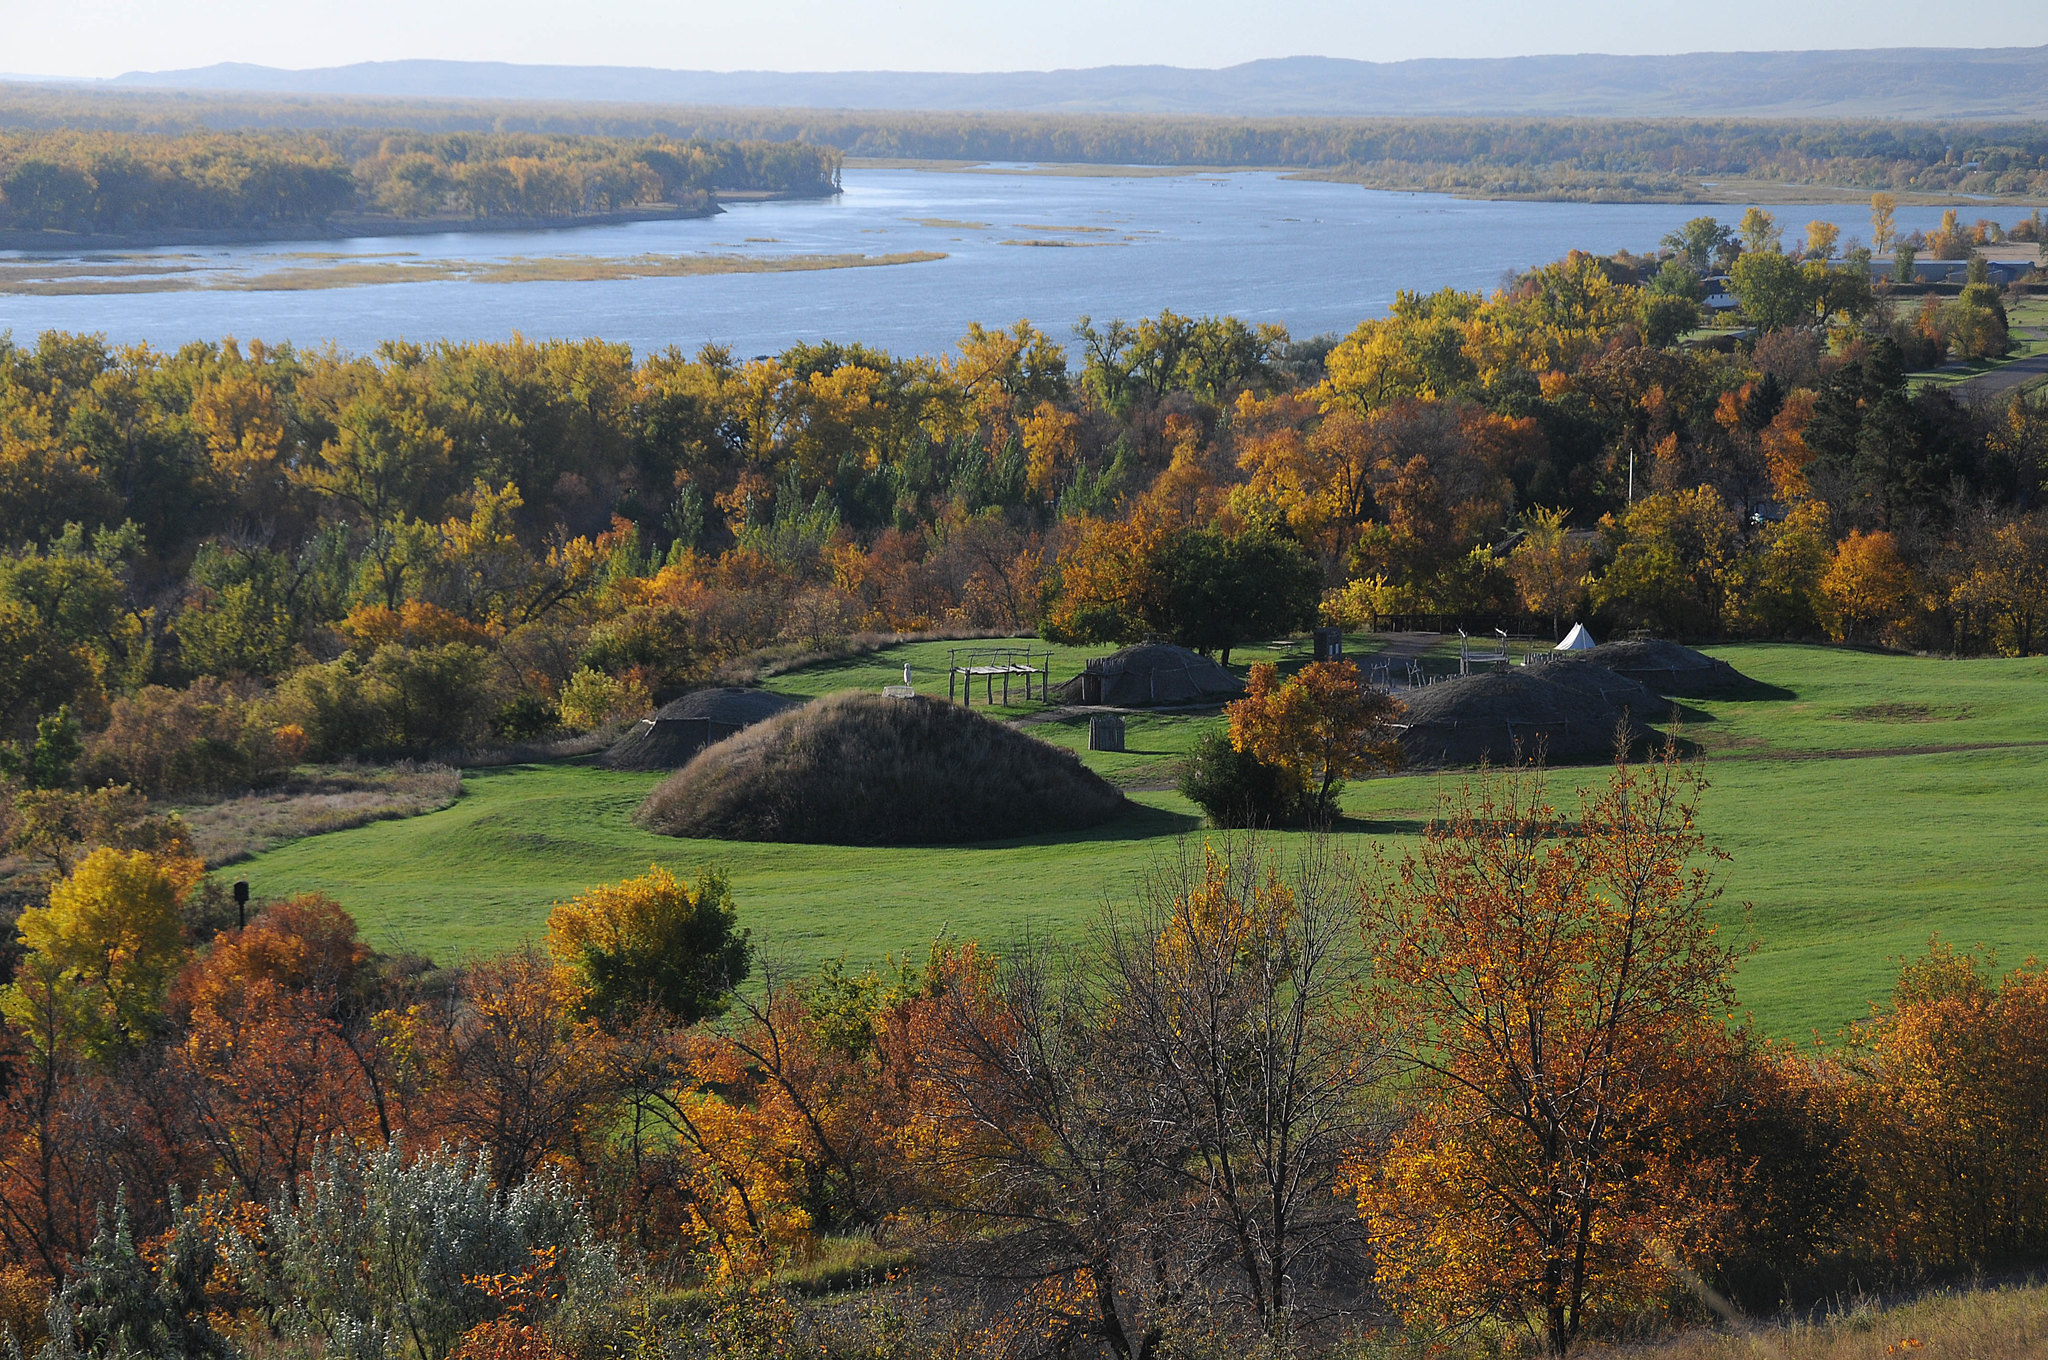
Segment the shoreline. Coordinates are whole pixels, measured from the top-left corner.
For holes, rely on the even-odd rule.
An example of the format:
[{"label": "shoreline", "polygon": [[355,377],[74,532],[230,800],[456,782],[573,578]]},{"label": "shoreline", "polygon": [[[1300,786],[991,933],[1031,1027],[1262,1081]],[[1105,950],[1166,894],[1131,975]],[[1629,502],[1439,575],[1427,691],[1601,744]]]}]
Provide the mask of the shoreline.
[{"label": "shoreline", "polygon": [[270,227],[210,228],[178,228],[126,233],[82,233],[0,230],[0,251],[70,256],[84,252],[149,249],[182,246],[221,246],[318,242],[475,233],[553,231],[651,221],[700,220],[723,214],[725,202],[821,201],[841,191],[834,189],[832,195],[756,190],[728,191],[700,209],[671,204],[652,204],[613,212],[579,215],[572,218],[463,218],[397,219],[357,213],[335,214],[322,222]]},{"label": "shoreline", "polygon": [[1140,165],[1087,162],[1039,162],[1017,165],[972,160],[848,157],[844,168],[1065,178],[1165,178],[1267,173],[1288,180],[1350,184],[1375,192],[1431,195],[1482,202],[1549,202],[1614,205],[1646,204],[1732,206],[1808,203],[1814,204],[1867,203],[1873,193],[1890,192],[1900,206],[1933,206],[1984,211],[2048,206],[2048,199],[1935,193],[1826,184],[1726,178],[1682,192],[1606,192],[1595,186],[1526,193],[1491,192],[1382,181],[1338,166],[1234,165]]}]

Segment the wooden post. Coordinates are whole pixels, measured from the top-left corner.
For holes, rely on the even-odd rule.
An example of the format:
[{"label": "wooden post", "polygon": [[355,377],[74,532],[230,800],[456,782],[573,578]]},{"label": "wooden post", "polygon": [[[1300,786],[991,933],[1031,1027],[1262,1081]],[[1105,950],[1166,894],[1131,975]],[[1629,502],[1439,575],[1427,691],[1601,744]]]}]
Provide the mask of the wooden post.
[{"label": "wooden post", "polygon": [[1004,686],[1003,705],[1008,706],[1010,702],[1010,680],[1011,678],[1009,669],[1006,667],[1004,671]]},{"label": "wooden post", "polygon": [[949,703],[955,702],[955,687],[958,676],[957,667],[949,667]]}]

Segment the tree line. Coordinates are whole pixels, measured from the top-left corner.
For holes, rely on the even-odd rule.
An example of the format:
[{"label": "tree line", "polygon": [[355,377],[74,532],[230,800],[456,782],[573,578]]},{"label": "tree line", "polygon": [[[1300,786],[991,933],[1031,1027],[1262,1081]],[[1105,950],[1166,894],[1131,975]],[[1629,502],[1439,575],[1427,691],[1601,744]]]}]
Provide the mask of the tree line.
[{"label": "tree line", "polygon": [[173,135],[77,130],[0,132],[0,229],[93,233],[133,233],[179,229],[229,230],[318,224],[343,210],[398,218],[567,218],[657,204],[706,211],[720,188],[811,195],[837,191],[838,153],[812,144],[576,136],[565,134],[332,129],[311,131],[209,131]]},{"label": "tree line", "polygon": [[1747,119],[1213,117],[1200,115],[996,114],[813,110],[740,110],[510,101],[460,101],[26,89],[0,93],[0,126],[170,130],[400,126],[437,132],[575,133],[608,137],[804,141],[863,157],[1302,168],[1386,188],[1605,201],[1706,198],[1700,179],[1743,178],[1899,192],[2016,196],[2048,194],[2048,138],[2037,123]]}]

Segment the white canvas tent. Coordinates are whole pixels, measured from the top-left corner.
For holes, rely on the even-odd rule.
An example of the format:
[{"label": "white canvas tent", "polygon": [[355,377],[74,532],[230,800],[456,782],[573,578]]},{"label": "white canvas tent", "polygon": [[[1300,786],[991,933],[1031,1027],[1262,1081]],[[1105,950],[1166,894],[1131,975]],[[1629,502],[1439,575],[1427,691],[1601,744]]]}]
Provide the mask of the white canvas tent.
[{"label": "white canvas tent", "polygon": [[1595,641],[1583,624],[1575,623],[1564,639],[1553,649],[1557,651],[1572,651],[1591,650],[1595,645]]}]

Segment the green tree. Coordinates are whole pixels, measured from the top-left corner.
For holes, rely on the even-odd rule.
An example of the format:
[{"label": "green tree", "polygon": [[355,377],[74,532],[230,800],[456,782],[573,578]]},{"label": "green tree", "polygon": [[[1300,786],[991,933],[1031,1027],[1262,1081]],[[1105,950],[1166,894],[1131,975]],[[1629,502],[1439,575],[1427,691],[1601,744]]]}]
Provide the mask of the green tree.
[{"label": "green tree", "polygon": [[689,886],[654,866],[645,876],[595,888],[554,907],[548,919],[548,946],[555,959],[574,969],[586,992],[588,1011],[606,1023],[627,1020],[642,1007],[656,1007],[676,1023],[687,1025],[724,1013],[732,992],[750,973],[752,952],[748,932],[740,927],[729,885],[723,874],[709,871]]},{"label": "green tree", "polygon": [[1668,635],[1706,637],[1719,631],[1728,572],[1737,546],[1734,518],[1716,490],[1704,485],[1693,491],[1655,495],[1639,501],[1618,520],[1611,516],[1602,524],[1614,551],[1611,563],[1592,585],[1594,605],[1628,626],[1649,628]]},{"label": "green tree", "polygon": [[1710,215],[1691,219],[1678,229],[1666,235],[1661,243],[1687,265],[1695,276],[1703,276],[1713,271],[1732,249],[1736,238],[1729,228]]},{"label": "green tree", "polygon": [[1300,544],[1269,528],[1252,528],[1231,536],[1214,529],[1183,529],[1164,538],[1152,556],[1152,586],[1144,611],[1148,623],[1181,643],[1206,653],[1217,651],[1226,665],[1232,648],[1245,640],[1279,635],[1312,623],[1319,608],[1321,580],[1317,566]]},{"label": "green tree", "polygon": [[1639,313],[1639,320],[1644,343],[1656,348],[1666,348],[1700,324],[1700,311],[1698,303],[1688,297],[1652,292],[1643,295]]},{"label": "green tree", "polygon": [[1798,263],[1779,251],[1751,251],[1738,258],[1731,272],[1731,282],[1741,302],[1744,317],[1761,331],[1769,332],[1810,323],[1815,308],[1814,282]]}]

